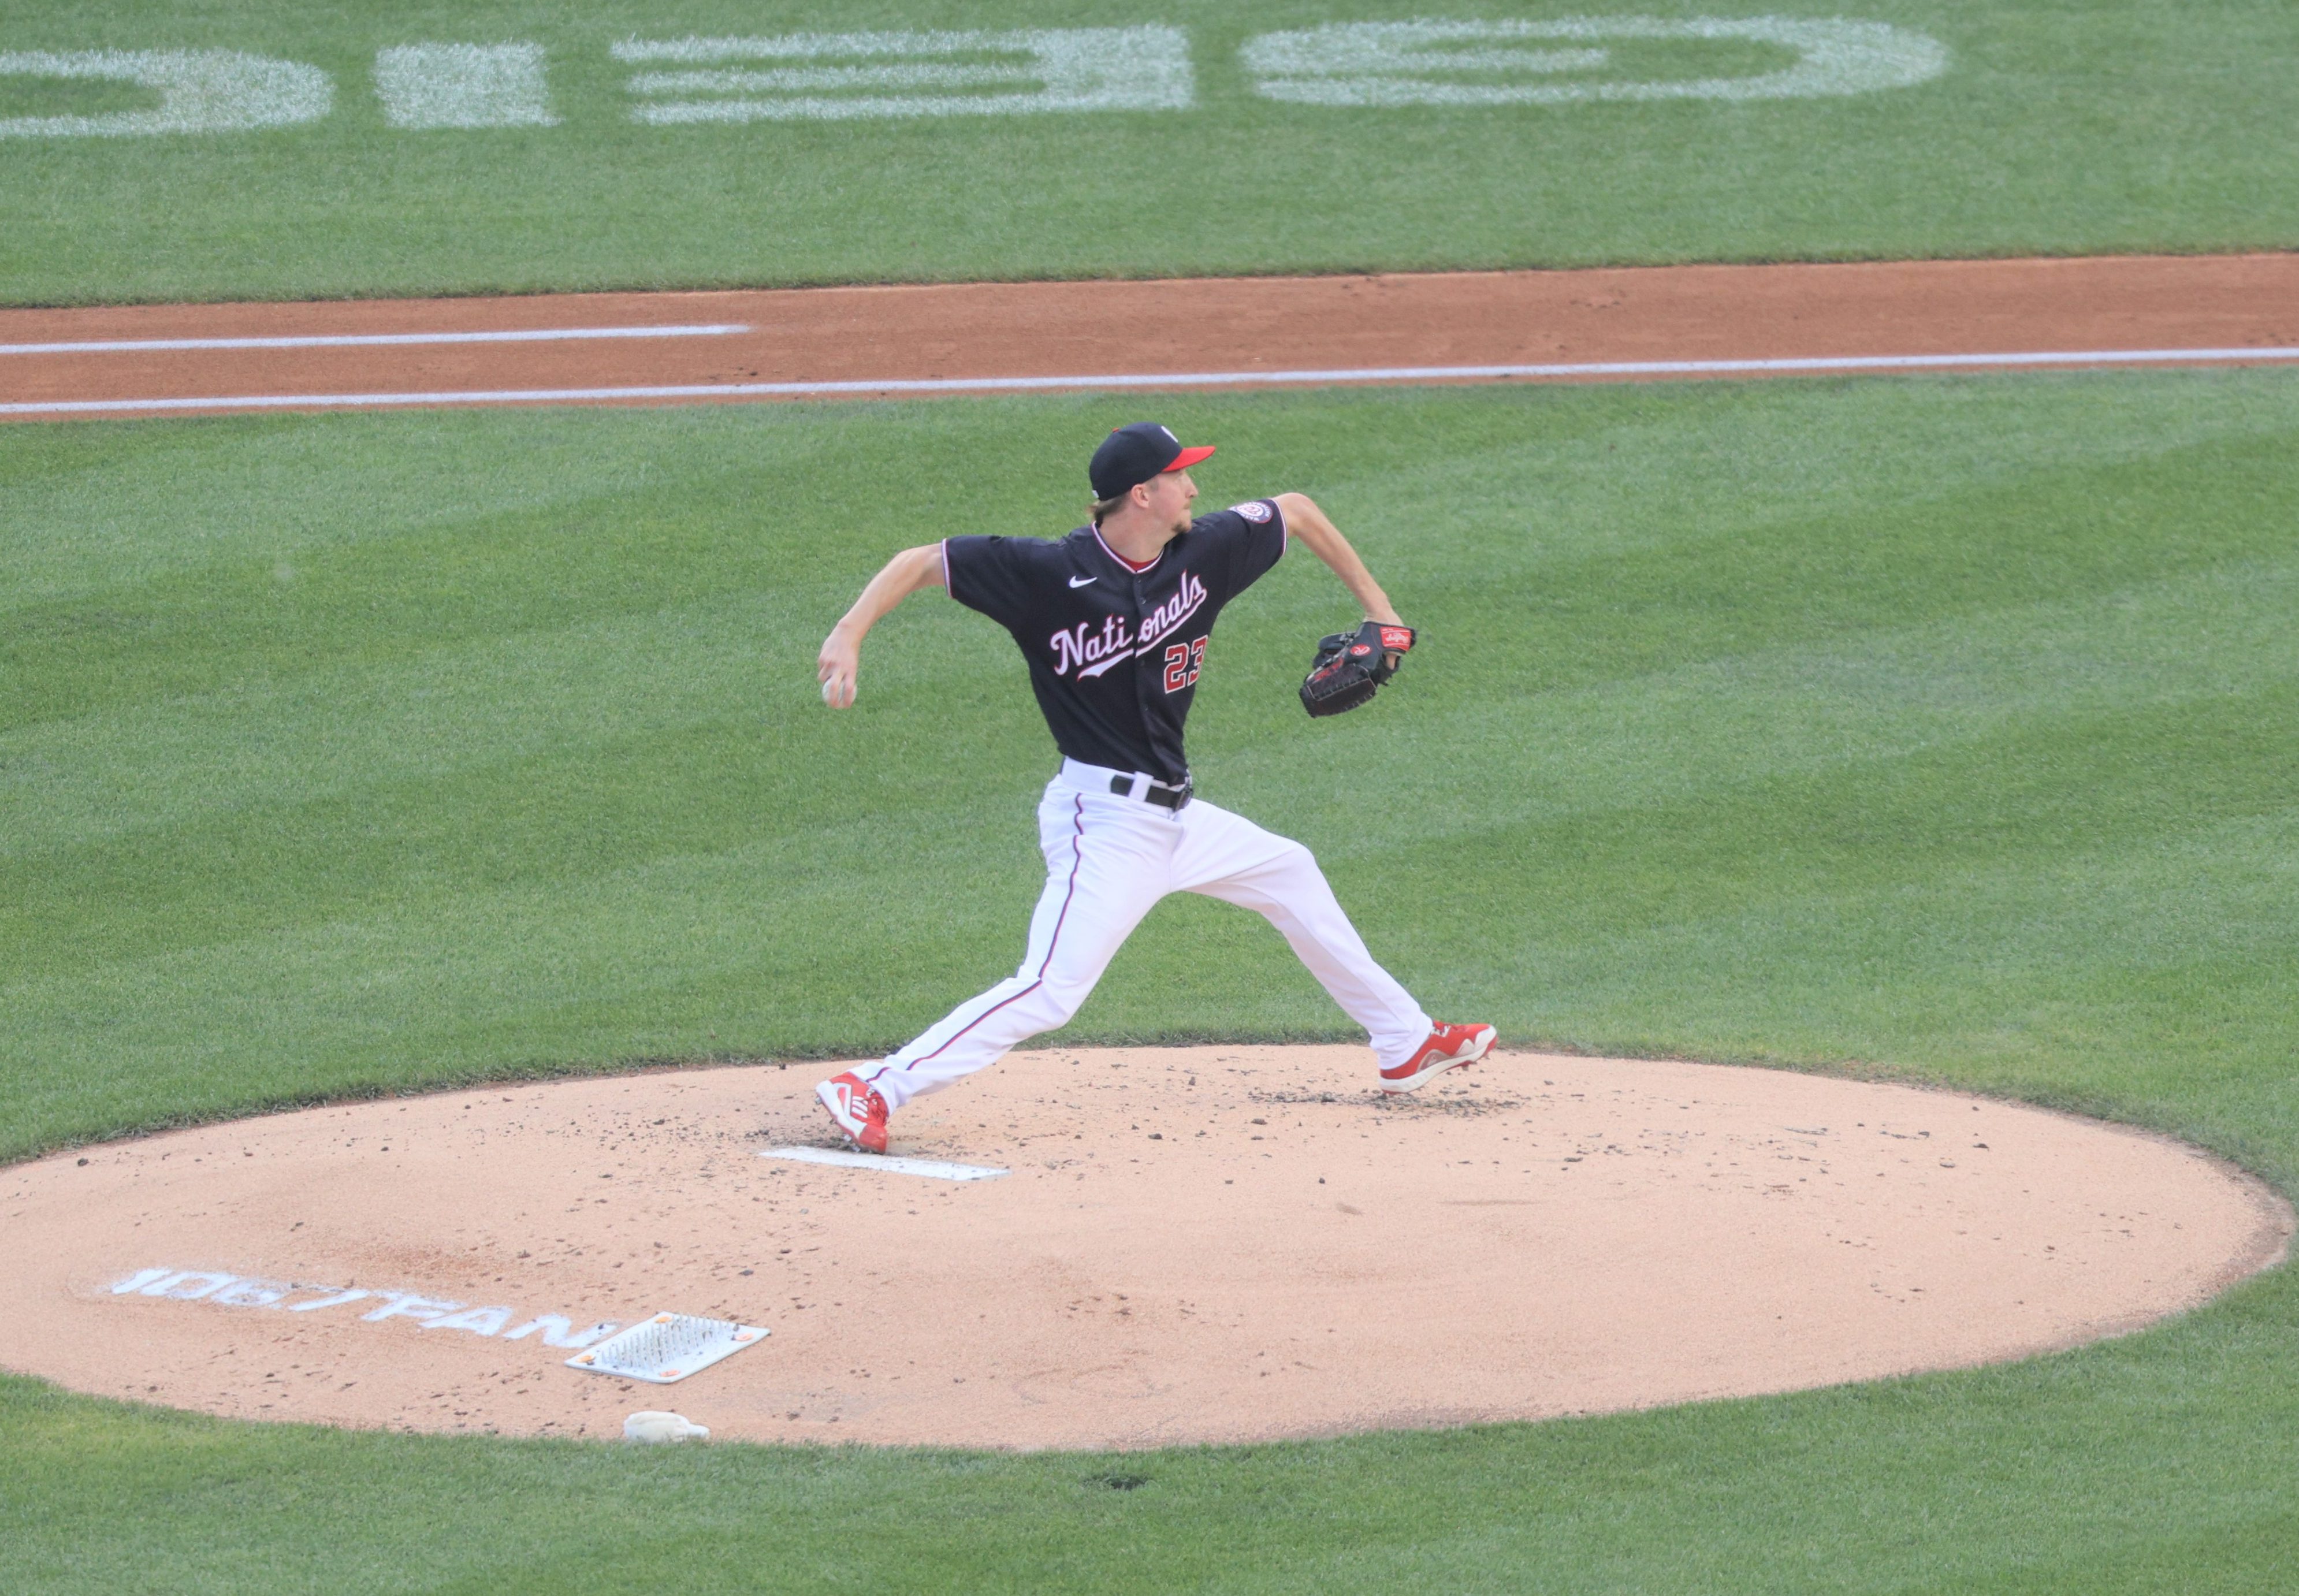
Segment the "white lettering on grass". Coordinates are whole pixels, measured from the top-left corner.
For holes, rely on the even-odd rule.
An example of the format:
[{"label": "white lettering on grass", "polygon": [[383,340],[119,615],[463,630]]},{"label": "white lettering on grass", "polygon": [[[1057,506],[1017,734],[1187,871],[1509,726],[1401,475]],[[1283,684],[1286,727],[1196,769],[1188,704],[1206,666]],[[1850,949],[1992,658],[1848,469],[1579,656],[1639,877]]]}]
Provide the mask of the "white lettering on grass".
[{"label": "white lettering on grass", "polygon": [[[1583,17],[1547,20],[1409,21],[1338,24],[1257,36],[1241,46],[1241,58],[1264,97],[1299,104],[1349,106],[1554,104],[1594,101],[1755,100],[1851,95],[1921,84],[1945,71],[1949,53],[1930,36],[1881,23],[1838,19]],[[1780,70],[1751,75],[1642,81],[1585,79],[1564,83],[1510,80],[1601,68],[1611,60],[1609,49],[1588,47],[1606,41],[1746,41],[1793,48],[1798,59]]]},{"label": "white lettering on grass", "polygon": [[391,126],[411,129],[467,129],[558,125],[548,106],[543,46],[529,43],[487,45],[425,43],[382,49],[376,57],[373,81]]},{"label": "white lettering on grass", "polygon": [[1014,114],[1061,112],[1181,110],[1193,104],[1193,79],[1186,36],[1177,28],[1147,27],[1004,31],[805,33],[761,37],[627,40],[611,46],[617,62],[687,69],[637,73],[628,82],[629,92],[649,99],[631,111],[632,120],[648,124]]},{"label": "white lettering on grass", "polygon": [[0,52],[0,76],[126,82],[159,92],[157,107],[91,114],[0,119],[0,137],[56,137],[225,132],[295,125],[324,118],[333,106],[333,81],[317,67],[227,50],[170,52]]},{"label": "white lettering on grass", "polygon": [[[1777,17],[1672,19],[1630,16],[1494,21],[1423,20],[1330,25],[1257,35],[1240,51],[1257,93],[1274,100],[1326,106],[1558,104],[1594,101],[1761,100],[1855,95],[1923,83],[1946,71],[1949,52],[1929,35],[1875,21]],[[610,50],[617,62],[657,68],[629,78],[633,121],[652,125],[1189,109],[1195,98],[1187,35],[1168,26],[1094,29],[828,33],[621,41]],[[319,67],[232,50],[0,52],[0,75],[129,83],[156,93],[157,105],[91,114],[0,118],[0,137],[60,137],[234,131],[309,123],[329,114],[334,85]],[[390,126],[404,129],[552,127],[541,45],[422,43],[383,48],[375,58],[374,84]],[[1640,79],[1605,75],[1619,45],[1655,41],[1758,45],[1794,53],[1788,65],[1730,76]]]}]

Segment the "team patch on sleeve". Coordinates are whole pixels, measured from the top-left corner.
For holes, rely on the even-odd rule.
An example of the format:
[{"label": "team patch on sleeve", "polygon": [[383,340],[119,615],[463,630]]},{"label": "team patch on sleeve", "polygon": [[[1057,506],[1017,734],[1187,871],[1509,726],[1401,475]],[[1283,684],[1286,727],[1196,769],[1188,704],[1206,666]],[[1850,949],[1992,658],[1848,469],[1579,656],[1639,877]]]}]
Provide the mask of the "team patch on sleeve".
[{"label": "team patch on sleeve", "polygon": [[1266,523],[1270,520],[1273,512],[1270,504],[1262,501],[1252,501],[1231,506],[1231,511],[1255,524]]}]

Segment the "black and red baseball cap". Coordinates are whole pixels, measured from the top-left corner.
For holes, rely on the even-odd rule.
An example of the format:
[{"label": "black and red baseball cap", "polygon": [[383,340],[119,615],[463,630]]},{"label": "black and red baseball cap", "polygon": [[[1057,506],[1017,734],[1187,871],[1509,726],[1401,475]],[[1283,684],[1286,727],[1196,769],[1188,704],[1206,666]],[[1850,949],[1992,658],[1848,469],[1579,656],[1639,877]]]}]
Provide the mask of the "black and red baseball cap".
[{"label": "black and red baseball cap", "polygon": [[1145,420],[1114,429],[1097,449],[1089,465],[1089,478],[1096,499],[1112,499],[1159,474],[1187,469],[1216,453],[1214,445],[1185,447],[1167,428]]}]

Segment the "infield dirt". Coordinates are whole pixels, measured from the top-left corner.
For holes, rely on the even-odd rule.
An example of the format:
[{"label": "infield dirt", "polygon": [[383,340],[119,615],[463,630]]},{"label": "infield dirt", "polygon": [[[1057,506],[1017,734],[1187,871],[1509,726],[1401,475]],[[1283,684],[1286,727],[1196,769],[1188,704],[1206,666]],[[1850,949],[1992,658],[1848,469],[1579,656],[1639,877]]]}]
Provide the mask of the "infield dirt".
[{"label": "infield dirt", "polygon": [[1190,373],[1509,364],[1733,361],[2299,346],[2299,254],[2254,255],[1679,267],[1344,277],[969,284],[778,290],[0,311],[0,346],[137,340],[394,336],[710,323],[740,325],[739,334],[705,337],[302,348],[60,351],[0,354],[0,404],[199,399],[229,410],[232,395],[308,396],[316,410],[345,395],[486,393],[649,386],[850,383],[866,398],[874,381],[1137,375],[1183,390]]},{"label": "infield dirt", "polygon": [[[1969,1095],[1773,1070],[1504,1053],[1405,1100],[1374,1093],[1362,1048],[1231,1047],[1023,1052],[897,1117],[894,1152],[1010,1169],[967,1184],[760,1157],[770,1146],[834,1144],[810,1089],[836,1065],[730,1067],[508,1086],[316,1109],[63,1152],[0,1174],[18,1295],[0,1330],[0,1364],[83,1390],[242,1417],[427,1430],[613,1436],[632,1409],[672,1407],[728,1439],[1119,1449],[1549,1417],[1772,1392],[2013,1359],[2123,1332],[2194,1306],[2284,1254],[2293,1216],[2266,1186],[2162,1137]],[[585,1329],[668,1309],[767,1325],[770,1338],[669,1388],[565,1367]]]}]

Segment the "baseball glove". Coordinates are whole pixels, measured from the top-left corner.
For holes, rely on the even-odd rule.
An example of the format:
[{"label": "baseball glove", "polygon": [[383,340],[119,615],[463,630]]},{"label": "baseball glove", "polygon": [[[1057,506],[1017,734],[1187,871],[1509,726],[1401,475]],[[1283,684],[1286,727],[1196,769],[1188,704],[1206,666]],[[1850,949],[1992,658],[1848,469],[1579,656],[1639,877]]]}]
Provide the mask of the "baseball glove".
[{"label": "baseball glove", "polygon": [[1368,620],[1354,634],[1332,634],[1321,639],[1313,668],[1299,690],[1306,710],[1313,718],[1338,714],[1366,702],[1395,673],[1402,656],[1413,647],[1416,635],[1413,628]]}]

